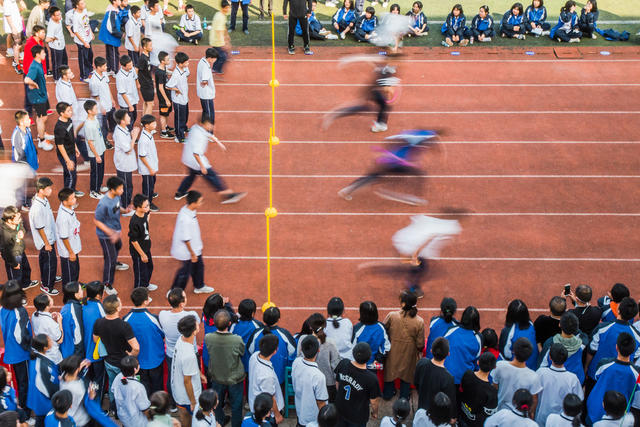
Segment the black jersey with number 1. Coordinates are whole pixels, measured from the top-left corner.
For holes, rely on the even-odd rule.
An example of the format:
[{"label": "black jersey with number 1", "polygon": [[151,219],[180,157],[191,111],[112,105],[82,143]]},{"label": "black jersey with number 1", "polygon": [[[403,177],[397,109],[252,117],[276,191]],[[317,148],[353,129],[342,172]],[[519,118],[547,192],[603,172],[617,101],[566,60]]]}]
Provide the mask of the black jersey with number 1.
[{"label": "black jersey with number 1", "polygon": [[337,366],[335,370],[338,388],[337,392],[336,405],[340,416],[352,423],[357,424],[363,424],[368,421],[370,412],[370,400],[377,398],[381,395],[378,379],[376,375],[366,369],[357,368],[349,359],[343,359]]}]

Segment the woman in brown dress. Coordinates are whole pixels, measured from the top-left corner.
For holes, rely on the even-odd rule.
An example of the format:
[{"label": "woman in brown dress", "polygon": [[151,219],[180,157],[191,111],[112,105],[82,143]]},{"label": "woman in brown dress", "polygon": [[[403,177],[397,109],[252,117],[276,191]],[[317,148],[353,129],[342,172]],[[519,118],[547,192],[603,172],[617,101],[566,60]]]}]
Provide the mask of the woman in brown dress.
[{"label": "woman in brown dress", "polygon": [[417,298],[415,294],[409,291],[403,291],[400,296],[401,310],[389,314],[384,322],[392,345],[384,366],[384,384],[383,399],[390,400],[396,393],[394,381],[400,378],[400,397],[409,398],[411,381],[413,381],[415,368],[425,346],[424,327],[424,320],[417,315]]}]

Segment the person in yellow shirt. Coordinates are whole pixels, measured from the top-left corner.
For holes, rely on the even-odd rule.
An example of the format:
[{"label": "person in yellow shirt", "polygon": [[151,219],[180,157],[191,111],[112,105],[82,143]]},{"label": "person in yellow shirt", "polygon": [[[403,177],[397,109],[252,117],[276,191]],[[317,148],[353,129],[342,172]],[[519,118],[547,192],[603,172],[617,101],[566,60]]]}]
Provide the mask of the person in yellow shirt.
[{"label": "person in yellow shirt", "polygon": [[221,0],[220,10],[215,15],[212,22],[212,27],[210,33],[210,37],[209,44],[217,51],[218,55],[217,59],[212,66],[212,70],[214,74],[223,74],[223,67],[227,59],[227,51],[230,46],[230,42],[228,33],[226,29],[226,20],[231,8],[229,0]]}]

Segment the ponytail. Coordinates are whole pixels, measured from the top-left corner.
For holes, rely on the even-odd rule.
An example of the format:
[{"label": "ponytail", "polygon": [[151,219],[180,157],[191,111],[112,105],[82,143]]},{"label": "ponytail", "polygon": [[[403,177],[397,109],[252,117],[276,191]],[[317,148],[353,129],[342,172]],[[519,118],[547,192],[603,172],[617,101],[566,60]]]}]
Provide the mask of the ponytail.
[{"label": "ponytail", "polygon": [[127,385],[128,383],[127,377],[122,376],[124,377],[121,378],[121,382],[123,385]]},{"label": "ponytail", "polygon": [[202,392],[198,400],[199,408],[195,415],[196,419],[200,421],[204,420],[205,416],[205,412],[210,413],[215,409],[218,404],[218,398],[217,393],[213,390],[209,389]]},{"label": "ponytail", "polygon": [[331,316],[331,320],[332,326],[336,329],[338,329],[340,327],[339,316],[335,315],[333,315]]},{"label": "ponytail", "polygon": [[339,317],[343,314],[344,310],[344,303],[341,298],[337,297],[333,297],[328,303],[327,308],[327,312],[331,319],[332,324],[335,329],[338,329],[340,326]]},{"label": "ponytail", "polygon": [[566,415],[573,417],[572,423],[572,427],[578,427],[582,424],[580,423],[583,401],[575,394],[571,393],[566,395],[563,401],[563,410]]},{"label": "ponytail", "polygon": [[149,421],[152,421],[155,415],[163,415],[167,414],[169,407],[169,396],[167,392],[163,391],[156,391],[151,395],[150,400],[151,405],[147,413],[147,417]]}]

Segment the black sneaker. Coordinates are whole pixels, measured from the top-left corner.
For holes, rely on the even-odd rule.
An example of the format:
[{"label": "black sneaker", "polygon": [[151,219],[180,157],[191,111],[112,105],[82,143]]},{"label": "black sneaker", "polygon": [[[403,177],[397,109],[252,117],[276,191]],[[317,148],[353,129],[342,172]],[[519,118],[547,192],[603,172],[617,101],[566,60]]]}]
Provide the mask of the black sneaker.
[{"label": "black sneaker", "polygon": [[155,204],[151,203],[149,207],[150,209],[150,211],[154,212],[158,212],[159,210],[159,209]]},{"label": "black sneaker", "polygon": [[236,203],[246,196],[248,192],[237,192],[229,195],[220,203],[223,204],[231,204]]},{"label": "black sneaker", "polygon": [[165,130],[170,132],[174,132],[175,130],[175,128],[168,126],[166,126]]},{"label": "black sneaker", "polygon": [[176,137],[175,136],[172,132],[167,130],[163,130],[161,133],[161,136],[164,138],[168,138],[168,139],[172,138]]},{"label": "black sneaker", "polygon": [[55,282],[57,283],[62,281],[62,276],[55,276]]},{"label": "black sneaker", "polygon": [[37,286],[41,283],[37,280],[33,280],[28,283],[30,284],[28,284],[21,289],[26,290]]},{"label": "black sneaker", "polygon": [[176,192],[174,196],[175,201],[176,200],[180,200],[186,197],[187,194],[186,193],[182,193]]},{"label": "black sneaker", "polygon": [[158,197],[159,196],[157,192],[154,192],[152,198],[154,199]]},{"label": "black sneaker", "polygon": [[59,291],[55,289],[50,289],[47,287],[43,285],[41,285],[40,288],[41,291],[51,296],[55,296],[59,294]]},{"label": "black sneaker", "polygon": [[107,141],[105,141],[105,146],[107,150],[111,150],[114,149],[114,146],[110,143]]}]

